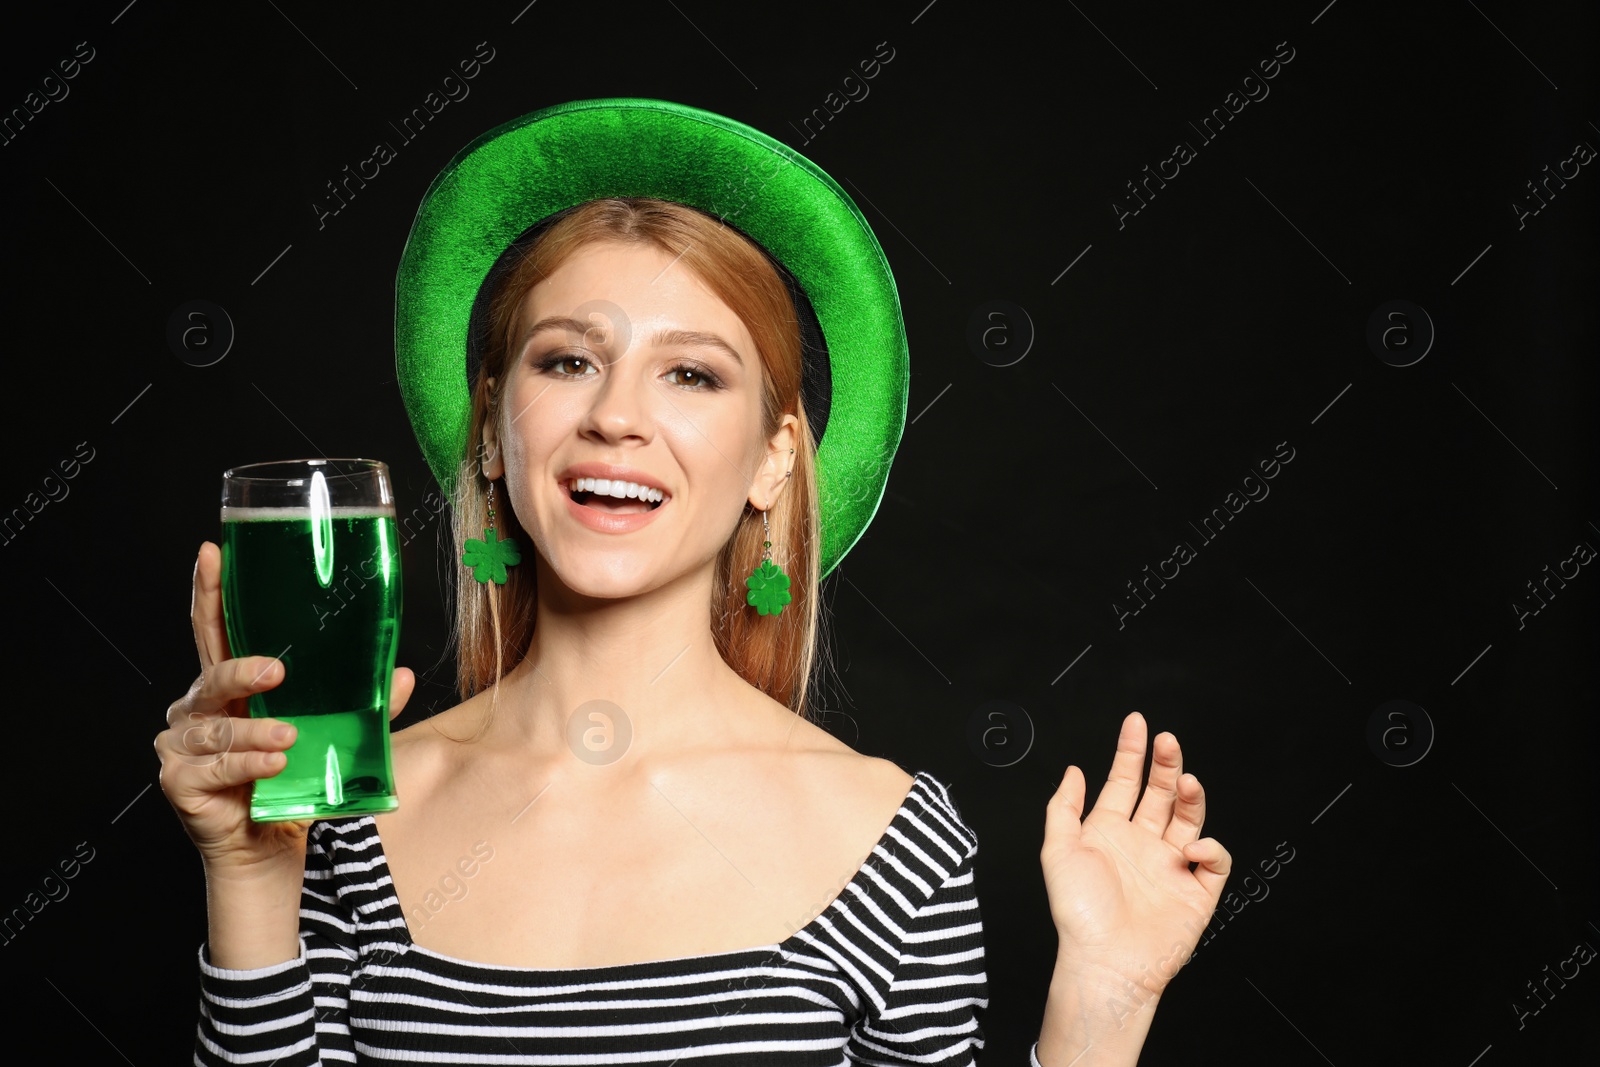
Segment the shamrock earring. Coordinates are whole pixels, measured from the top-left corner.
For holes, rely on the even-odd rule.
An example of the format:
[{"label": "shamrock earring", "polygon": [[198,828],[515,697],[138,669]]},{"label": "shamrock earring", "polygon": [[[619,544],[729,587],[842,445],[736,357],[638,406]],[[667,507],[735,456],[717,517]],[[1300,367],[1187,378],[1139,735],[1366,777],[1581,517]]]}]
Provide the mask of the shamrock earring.
[{"label": "shamrock earring", "polygon": [[463,564],[471,568],[475,579],[479,582],[491,581],[502,586],[508,579],[506,567],[520,563],[520,551],[515,539],[499,539],[494,526],[494,483],[490,482],[488,488],[488,502],[487,523],[484,540],[467,539],[462,557]]},{"label": "shamrock earring", "polygon": [[[745,582],[748,589],[747,603],[755,607],[760,615],[778,615],[792,599],[789,589],[791,580],[771,558],[770,528],[766,509],[762,509],[764,538],[763,543],[764,557]],[[792,475],[792,470],[785,474],[786,478]]]}]

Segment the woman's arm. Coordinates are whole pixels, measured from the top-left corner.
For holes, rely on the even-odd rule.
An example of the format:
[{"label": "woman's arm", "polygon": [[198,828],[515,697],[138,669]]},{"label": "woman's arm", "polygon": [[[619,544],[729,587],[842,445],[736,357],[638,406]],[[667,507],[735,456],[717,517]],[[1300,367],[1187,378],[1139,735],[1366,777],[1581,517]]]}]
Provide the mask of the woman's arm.
[{"label": "woman's arm", "polygon": [[1133,987],[1130,982],[1120,989],[1114,981],[1086,979],[1072,970],[1069,962],[1058,960],[1050,985],[1040,1037],[1034,1049],[1032,1067],[1135,1067],[1148,1031],[1159,994]]},{"label": "woman's arm", "polygon": [[[295,733],[291,724],[249,717],[247,698],[281,684],[285,665],[270,657],[231,657],[223,618],[220,553],[209,541],[200,548],[194,573],[191,618],[202,671],[187,693],[168,707],[166,728],[154,743],[162,764],[160,786],[200,854],[207,881],[208,941],[201,951],[202,1016],[195,1060],[200,1063],[255,1062],[251,1053],[276,1048],[280,1067],[319,1062],[312,982],[336,990],[328,1006],[337,1008],[339,982],[347,986],[353,951],[344,943],[354,923],[329,908],[335,897],[318,898],[314,890],[332,884],[333,869],[308,822],[254,822],[248,815],[253,782],[280,773]],[[411,671],[399,668],[391,685],[391,717],[403,707],[415,684]],[[348,1028],[336,1020],[331,1030],[348,1038]]]},{"label": "woman's arm", "polygon": [[[254,781],[281,773],[296,733],[293,724],[249,716],[248,699],[282,684],[286,668],[280,660],[265,656],[233,657],[228,643],[222,603],[220,550],[208,541],[199,550],[193,575],[191,619],[201,672],[186,694],[167,708],[167,728],[156,737],[155,747],[161,761],[160,786],[199,852],[207,883],[210,952],[218,965],[235,970],[285,962],[297,956],[298,904],[309,822],[256,823],[248,815]],[[410,678],[402,682],[397,673],[398,688],[409,694]]]},{"label": "woman's arm", "polygon": [[305,860],[303,845],[296,864],[274,863],[258,869],[206,869],[206,890],[208,917],[207,949],[210,960],[218,968],[248,971],[296,959],[300,952],[298,929]]},{"label": "woman's arm", "polygon": [[[350,985],[360,957],[355,944],[356,912],[345,900],[335,873],[334,844],[348,834],[360,838],[370,824],[348,820],[336,824],[318,823],[310,830],[303,876],[293,895],[297,931],[287,958],[260,964],[239,964],[256,948],[264,955],[279,955],[275,935],[236,938],[227,948],[226,961],[212,943],[202,946],[200,956],[201,1012],[196,1034],[195,1063],[203,1067],[240,1063],[273,1064],[277,1067],[316,1067],[328,1060],[353,1061],[354,1053],[348,1018]],[[236,916],[212,914],[213,932],[236,919],[248,923],[248,912]]]},{"label": "woman's arm", "polygon": [[[871,993],[867,1013],[854,1025],[844,1052],[851,1063],[941,1065],[967,1067],[975,1062],[984,1040],[978,1014],[988,1003],[981,920],[975,886],[973,856],[976,851],[975,838],[966,855],[956,862],[911,913],[890,914],[894,927],[903,932],[898,962],[881,996]],[[931,843],[926,852],[937,854]],[[918,875],[929,873],[914,866]]]}]

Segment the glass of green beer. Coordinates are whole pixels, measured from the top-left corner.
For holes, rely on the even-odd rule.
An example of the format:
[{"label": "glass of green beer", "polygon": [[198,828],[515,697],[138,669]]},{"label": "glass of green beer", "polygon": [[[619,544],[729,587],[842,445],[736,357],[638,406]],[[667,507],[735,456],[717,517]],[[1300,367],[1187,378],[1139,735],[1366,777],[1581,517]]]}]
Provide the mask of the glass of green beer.
[{"label": "glass of green beer", "polygon": [[399,805],[392,781],[388,705],[401,608],[401,577],[393,495],[388,471],[384,463],[363,459],[312,459],[252,464],[224,471],[221,516],[222,593],[226,627],[232,656],[275,656],[284,663],[284,680],[275,688],[249,697],[250,716],[276,718],[296,725],[297,735],[282,772],[254,782],[250,814],[255,821],[314,819],[391,811]]}]

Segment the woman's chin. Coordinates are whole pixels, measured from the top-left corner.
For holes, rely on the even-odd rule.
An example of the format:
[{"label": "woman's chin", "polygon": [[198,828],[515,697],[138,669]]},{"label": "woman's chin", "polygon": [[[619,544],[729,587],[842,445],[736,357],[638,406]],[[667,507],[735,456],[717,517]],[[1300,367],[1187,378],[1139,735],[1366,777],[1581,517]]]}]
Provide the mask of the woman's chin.
[{"label": "woman's chin", "polygon": [[680,557],[676,562],[661,559],[659,551],[619,546],[575,546],[570,544],[557,549],[554,555],[545,558],[554,560],[550,568],[562,586],[576,596],[601,601],[613,601],[648,595],[691,573],[709,573],[714,564],[714,557],[708,557],[697,564],[686,565]]},{"label": "woman's chin", "polygon": [[660,585],[661,567],[646,552],[619,548],[598,549],[586,548],[570,548],[558,555],[552,569],[563,586],[578,596],[603,600],[614,600],[637,596],[648,592]]}]

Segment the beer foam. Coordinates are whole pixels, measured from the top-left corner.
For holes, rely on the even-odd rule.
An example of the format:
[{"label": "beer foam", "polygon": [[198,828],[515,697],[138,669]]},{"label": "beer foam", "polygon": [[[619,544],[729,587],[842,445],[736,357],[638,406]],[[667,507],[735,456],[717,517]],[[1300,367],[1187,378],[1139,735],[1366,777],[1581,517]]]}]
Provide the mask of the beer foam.
[{"label": "beer foam", "polygon": [[[272,521],[309,521],[314,518],[312,509],[308,507],[225,507],[220,508],[221,522]],[[331,519],[396,518],[393,505],[351,505],[330,507],[329,511]]]}]

